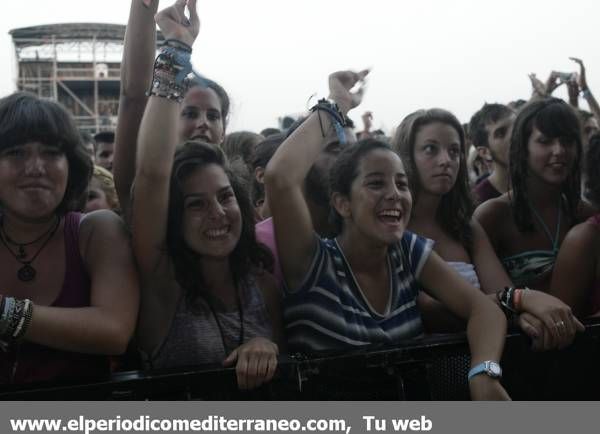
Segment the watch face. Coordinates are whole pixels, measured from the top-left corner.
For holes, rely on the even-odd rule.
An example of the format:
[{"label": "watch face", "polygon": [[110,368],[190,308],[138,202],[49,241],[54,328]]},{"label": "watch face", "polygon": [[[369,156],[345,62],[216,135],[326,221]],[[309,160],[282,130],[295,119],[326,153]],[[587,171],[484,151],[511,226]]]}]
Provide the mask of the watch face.
[{"label": "watch face", "polygon": [[490,362],[488,366],[488,371],[491,376],[496,377],[500,377],[502,372],[500,367],[499,364],[498,364],[494,362]]}]

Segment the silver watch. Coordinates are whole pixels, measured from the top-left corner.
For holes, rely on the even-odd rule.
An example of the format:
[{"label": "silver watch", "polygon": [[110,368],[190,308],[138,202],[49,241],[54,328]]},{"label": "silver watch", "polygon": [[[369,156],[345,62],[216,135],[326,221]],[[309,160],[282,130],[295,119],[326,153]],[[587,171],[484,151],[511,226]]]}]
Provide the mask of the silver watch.
[{"label": "silver watch", "polygon": [[470,381],[472,377],[473,377],[479,374],[484,373],[492,378],[499,379],[502,375],[502,370],[498,362],[492,361],[485,361],[475,366],[469,371],[468,376],[468,380]]}]

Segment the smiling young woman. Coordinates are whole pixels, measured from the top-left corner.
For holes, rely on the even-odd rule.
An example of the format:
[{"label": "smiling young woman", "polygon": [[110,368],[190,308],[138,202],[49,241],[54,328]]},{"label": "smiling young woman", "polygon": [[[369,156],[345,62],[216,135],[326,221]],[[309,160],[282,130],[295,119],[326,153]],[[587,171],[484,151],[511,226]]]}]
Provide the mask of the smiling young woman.
[{"label": "smiling young woman", "polygon": [[0,254],[0,342],[6,352],[0,358],[0,383],[91,378],[108,374],[108,355],[123,353],[133,332],[138,311],[138,284],[128,236],[118,215],[103,210],[86,216],[73,211],[85,193],[92,167],[73,122],[65,110],[56,103],[39,99],[31,94],[16,93],[0,100]]},{"label": "smiling young woman", "polygon": [[[186,96],[183,81],[178,81],[176,71],[185,66],[178,63],[190,49],[200,29],[195,0],[179,0],[156,15],[157,23],[171,45],[164,46],[156,61],[155,80],[161,85],[152,89],[140,127],[138,145],[138,157],[132,208],[132,231],[134,251],[142,276],[142,301],[137,335],[147,368],[169,368],[208,363],[235,365],[240,388],[254,388],[271,379],[276,370],[279,338],[277,286],[269,271],[272,261],[269,251],[255,240],[253,207],[244,186],[228,166],[223,152],[213,144],[200,141],[186,141],[178,146],[183,124],[192,126],[184,131],[185,135],[212,141],[220,140],[224,125],[223,108],[212,88],[191,89]],[[204,107],[194,111],[186,105],[201,94]],[[221,128],[209,129],[207,123],[220,124]],[[189,20],[184,16],[186,6],[190,14]],[[171,56],[176,49],[185,51]],[[186,120],[198,116],[197,122]]]},{"label": "smiling young woman", "polygon": [[[316,236],[302,189],[303,181],[315,160],[326,145],[326,133],[332,130],[341,131],[346,113],[360,103],[362,92],[349,92],[367,74],[341,71],[330,75],[330,98],[337,103],[338,109],[327,102],[320,102],[305,122],[286,139],[269,162],[265,175],[267,195],[270,199],[278,250],[286,285],[284,315],[289,347],[311,353],[321,350],[341,350],[376,343],[392,344],[422,334],[423,328],[416,301],[420,284],[442,301],[452,312],[468,321],[467,331],[472,352],[472,361],[475,368],[484,361],[498,361],[502,351],[506,323],[502,312],[480,292],[458,276],[431,248],[431,241],[405,230],[410,218],[412,201],[404,166],[398,155],[385,143],[374,140],[362,141],[343,150],[333,165],[330,175],[330,197],[337,229],[335,239],[323,239]],[[508,398],[497,377],[474,374],[469,380],[473,399],[503,399]]]},{"label": "smiling young woman", "polygon": [[580,167],[582,155],[581,127],[576,113],[564,101],[553,98],[534,101],[520,110],[514,125],[511,139],[509,173],[512,189],[503,195],[480,205],[475,212],[476,217],[486,231],[497,254],[514,283],[519,286],[526,286],[548,292],[554,263],[563,239],[570,228],[591,214],[592,210],[581,201],[580,184]]}]

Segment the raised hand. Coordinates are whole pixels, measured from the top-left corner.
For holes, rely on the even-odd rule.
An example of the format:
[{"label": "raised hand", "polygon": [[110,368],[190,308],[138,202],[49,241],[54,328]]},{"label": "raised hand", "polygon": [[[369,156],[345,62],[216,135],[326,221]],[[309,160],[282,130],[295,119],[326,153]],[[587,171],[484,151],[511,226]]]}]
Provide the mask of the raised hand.
[{"label": "raised hand", "polygon": [[546,96],[547,92],[546,86],[542,81],[538,79],[535,73],[532,73],[528,75],[528,76],[531,82],[533,90],[533,93],[538,95],[542,97]]},{"label": "raised hand", "polygon": [[559,74],[555,71],[552,71],[549,76],[545,84],[546,91],[546,95],[544,95],[548,97],[551,96],[555,89],[559,87],[560,85],[564,83],[564,82],[560,80]]},{"label": "raised hand", "polygon": [[[365,78],[368,74],[370,70],[366,69],[357,73],[352,71],[340,71],[333,73],[329,76],[329,87],[330,93],[329,97],[336,102],[343,114],[358,106],[362,101],[365,88]],[[352,93],[352,89],[360,82],[359,88]]]},{"label": "raised hand", "polygon": [[[200,23],[196,8],[196,0],[177,0],[173,5],[157,13],[155,17],[156,22],[166,39],[174,39],[183,42],[191,47],[199,33]],[[189,19],[185,16],[185,11],[186,5],[189,12]]]},{"label": "raised hand", "polygon": [[569,57],[569,59],[575,62],[580,66],[580,70],[578,82],[579,86],[582,91],[584,91],[588,89],[588,87],[586,79],[586,72],[584,64],[582,60],[578,58],[573,57]]}]

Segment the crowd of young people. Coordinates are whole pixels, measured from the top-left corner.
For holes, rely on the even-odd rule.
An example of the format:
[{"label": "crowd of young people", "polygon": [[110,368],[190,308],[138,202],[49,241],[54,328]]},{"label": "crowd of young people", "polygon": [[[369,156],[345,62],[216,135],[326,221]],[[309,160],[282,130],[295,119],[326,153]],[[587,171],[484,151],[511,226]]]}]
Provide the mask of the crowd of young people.
[{"label": "crowd of young people", "polygon": [[[109,357],[129,350],[140,354],[144,369],[173,368],[208,363],[235,366],[239,388],[255,388],[273,378],[279,354],[289,352],[345,351],[371,344],[392,345],[431,333],[466,330],[471,352],[471,370],[467,379],[473,399],[509,399],[501,384],[500,362],[508,318],[532,339],[534,350],[566,348],[584,328],[578,318],[600,313],[598,226],[598,106],[585,81],[585,68],[579,58],[580,74],[567,80],[570,92],[583,93],[592,110],[589,115],[551,95],[561,76],[553,73],[545,85],[532,75],[533,97],[525,104],[484,104],[465,129],[452,113],[438,108],[419,110],[401,119],[391,139],[371,132],[371,112],[363,116],[365,127],[357,141],[348,113],[360,105],[369,71],[337,71],[328,76],[329,94],[286,131],[226,133],[230,102],[226,91],[213,80],[191,73],[190,55],[200,28],[195,0],[181,0],[157,13],[158,0],[132,0],[121,72],[121,97],[116,135],[98,134],[95,149],[89,151],[67,112],[57,104],[20,92],[0,99],[0,344],[0,384],[99,376],[109,371]],[[471,146],[488,175],[477,179],[468,158]],[[155,23],[165,36],[165,44],[155,54]],[[585,182],[579,172],[586,165]]]}]

